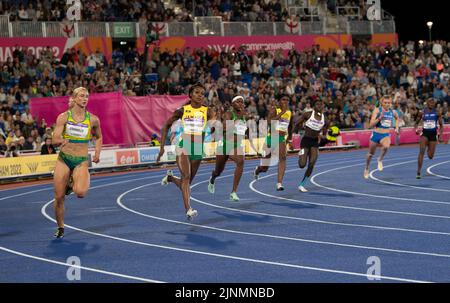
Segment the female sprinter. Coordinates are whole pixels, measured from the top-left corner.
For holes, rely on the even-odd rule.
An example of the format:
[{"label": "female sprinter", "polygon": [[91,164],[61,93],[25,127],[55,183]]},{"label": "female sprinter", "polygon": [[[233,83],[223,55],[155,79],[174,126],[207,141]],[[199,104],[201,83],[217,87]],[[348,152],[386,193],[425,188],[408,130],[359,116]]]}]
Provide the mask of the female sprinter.
[{"label": "female sprinter", "polygon": [[69,110],[63,113],[58,116],[52,140],[53,144],[60,146],[60,150],[54,173],[54,181],[55,201],[54,205],[57,224],[58,228],[55,234],[56,239],[64,237],[64,204],[65,198],[70,177],[73,181],[72,189],[78,198],[85,198],[90,185],[90,177],[88,169],[88,145],[91,138],[91,130],[96,138],[95,154],[91,162],[98,163],[100,159],[100,155],[102,144],[102,135],[99,118],[86,110],[89,94],[87,88],[80,87],[75,89],[69,102]]},{"label": "female sprinter", "polygon": [[299,153],[299,159],[298,163],[300,168],[304,169],[308,163],[308,167],[298,188],[302,192],[306,192],[308,191],[305,186],[311,175],[319,155],[319,148],[321,140],[326,140],[326,136],[328,127],[328,121],[323,114],[324,104],[322,100],[317,100],[314,105],[313,111],[303,113],[295,127],[295,131],[303,125],[305,130],[305,133],[301,141],[301,149]]},{"label": "female sprinter", "polygon": [[[192,220],[198,214],[197,211],[192,209],[190,205],[190,185],[197,172],[203,157],[203,147],[205,132],[207,121],[211,118],[213,114],[211,109],[203,105],[205,92],[203,85],[196,83],[189,90],[189,94],[190,102],[177,110],[173,113],[172,117],[167,120],[162,130],[161,142],[165,142],[168,131],[174,122],[181,119],[183,127],[183,132],[181,136],[181,140],[177,147],[177,151],[176,162],[181,174],[181,178],[175,177],[170,169],[161,182],[164,187],[169,183],[173,183],[181,190],[186,214],[188,220]],[[160,152],[157,159],[158,164],[165,151],[163,143],[160,148]]]},{"label": "female sprinter", "polygon": [[439,122],[439,132],[440,130],[439,138],[441,138],[444,130],[442,115],[440,111],[438,112],[436,108],[436,104],[435,99],[431,98],[427,100],[427,107],[419,114],[415,124],[416,134],[420,136],[420,132],[418,128],[421,121],[423,121],[423,128],[420,140],[420,150],[418,158],[418,168],[416,178],[421,180],[421,173],[425,152],[428,148],[428,157],[430,160],[433,159],[435,153],[437,142],[437,125]]},{"label": "female sprinter", "polygon": [[282,183],[285,173],[286,168],[287,146],[286,142],[291,144],[292,132],[292,113],[289,109],[289,97],[286,95],[282,95],[279,102],[280,107],[273,107],[268,114],[268,123],[270,128],[273,120],[275,123],[275,128],[276,134],[272,133],[268,133],[264,147],[266,157],[261,161],[261,165],[257,167],[253,173],[254,178],[258,179],[260,173],[268,172],[269,166],[266,160],[272,157],[272,154],[277,155],[279,160],[278,165],[278,182],[276,187],[277,191],[283,191],[284,189]]},{"label": "female sprinter", "polygon": [[[236,166],[233,183],[233,188],[230,197],[230,201],[239,201],[239,197],[237,195],[237,189],[243,173],[245,157],[243,141],[246,135],[248,129],[247,124],[247,120],[250,118],[248,113],[245,109],[243,96],[235,96],[232,101],[232,110],[221,113],[221,119],[223,131],[223,138],[218,143],[216,155],[216,165],[209,181],[208,190],[212,195],[215,191],[215,179],[220,176],[224,170],[227,161],[230,159],[236,163]],[[254,150],[256,150],[251,139],[250,144]],[[232,121],[232,127],[229,127],[228,121]]]},{"label": "female sprinter", "polygon": [[390,147],[391,142],[390,133],[390,128],[392,128],[393,120],[395,117],[395,130],[398,135],[399,133],[399,118],[397,113],[391,109],[392,103],[392,97],[386,95],[382,97],[381,104],[382,106],[378,108],[375,108],[370,121],[369,128],[375,127],[370,140],[369,151],[366,160],[366,165],[364,173],[364,178],[367,179],[369,178],[369,167],[372,158],[375,154],[378,143],[382,146],[380,157],[377,159],[378,163],[378,170],[381,171],[383,170],[383,166],[382,161],[387,152]]}]

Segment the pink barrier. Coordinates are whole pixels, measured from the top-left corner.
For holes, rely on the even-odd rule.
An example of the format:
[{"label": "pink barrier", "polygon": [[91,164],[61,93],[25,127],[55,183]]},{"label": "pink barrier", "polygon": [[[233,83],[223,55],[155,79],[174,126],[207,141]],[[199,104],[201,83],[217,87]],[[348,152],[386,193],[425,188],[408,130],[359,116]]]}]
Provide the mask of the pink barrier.
[{"label": "pink barrier", "polygon": [[[364,148],[369,146],[370,140],[372,134],[372,130],[360,130],[358,131],[345,131],[341,132],[342,145],[344,145],[357,141],[359,142],[360,146]],[[415,144],[419,143],[420,136],[415,134],[415,128],[402,128],[400,134],[398,143],[401,145],[406,144]],[[292,138],[293,149],[300,149],[300,145],[301,139],[300,135],[294,134]],[[442,139],[444,142],[448,142],[450,139],[450,125],[445,125],[444,132]],[[395,144],[396,136],[395,131],[391,129],[391,144],[394,145]]]},{"label": "pink barrier", "polygon": [[122,97],[122,103],[125,110],[123,112],[124,124],[128,126],[123,128],[129,141],[134,143],[139,142],[145,142],[150,141],[151,135],[155,133],[160,137],[161,131],[164,124],[170,117],[174,111],[186,103],[188,100],[188,96],[170,96],[166,95],[162,96],[154,96],[138,97]]},{"label": "pink barrier", "polygon": [[[100,118],[104,144],[134,144],[137,142],[148,141],[153,133],[160,135],[161,129],[166,121],[175,110],[187,102],[188,96],[157,96],[135,97],[125,97],[119,92],[111,93],[90,94],[87,110]],[[58,115],[67,110],[68,101],[68,97],[52,97],[48,98],[33,98],[30,103],[31,113],[40,124],[40,119],[44,119],[49,126],[53,125],[56,121]]]},{"label": "pink barrier", "polygon": [[[372,130],[362,130],[360,131],[351,131],[345,132],[345,131],[341,133],[342,143],[344,145],[350,142],[354,141],[358,141],[361,147],[369,147],[370,138],[372,134]],[[415,144],[419,142],[420,136],[415,134],[415,128],[402,128],[400,132],[399,141],[398,141],[400,145],[405,144]],[[395,144],[396,135],[394,130],[391,130],[391,144]],[[445,129],[444,132],[446,133],[450,132],[450,125],[445,125]],[[448,133],[443,136],[444,141],[448,141],[449,135]]]}]

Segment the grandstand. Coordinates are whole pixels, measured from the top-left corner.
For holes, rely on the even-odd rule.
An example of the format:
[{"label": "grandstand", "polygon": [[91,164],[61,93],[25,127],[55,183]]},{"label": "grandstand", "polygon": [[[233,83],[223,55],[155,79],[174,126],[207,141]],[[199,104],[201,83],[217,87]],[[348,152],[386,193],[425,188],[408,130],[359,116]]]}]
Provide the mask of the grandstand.
[{"label": "grandstand", "polygon": [[[402,41],[397,32],[395,17],[378,5],[379,0],[73,0],[71,5],[65,0],[0,0],[0,263],[0,282],[110,282],[271,283],[314,282],[448,282],[450,274],[446,267],[450,254],[448,219],[449,189],[450,124],[444,126],[444,135],[437,138],[439,115],[431,109],[427,120],[420,115],[432,97],[445,124],[450,123],[450,41]],[[380,112],[376,130],[383,156],[370,164],[374,145],[371,115]],[[235,142],[214,136],[229,113]],[[380,100],[393,100],[392,111],[381,109]],[[428,133],[415,128],[419,116],[428,127]],[[305,122],[304,130],[290,136],[298,121]],[[178,154],[193,148],[201,147],[199,154]],[[384,159],[388,143],[403,147],[393,148]],[[292,302],[292,296],[283,301],[278,291],[276,302]],[[269,131],[266,121],[279,123]],[[227,149],[237,154],[221,155]],[[73,273],[81,269],[82,279]],[[401,130],[391,129],[398,122]],[[441,145],[432,139],[444,139]]]},{"label": "grandstand", "polygon": [[[336,125],[343,129],[365,129],[372,110],[382,94],[391,93],[396,96],[396,109],[400,114],[403,126],[412,126],[417,110],[423,106],[422,100],[428,96],[435,97],[443,111],[445,121],[449,122],[449,49],[446,42],[398,42],[393,16],[382,10],[378,21],[368,21],[367,16],[367,5],[365,1],[273,0],[261,1],[137,1],[130,3],[123,1],[84,1],[80,21],[69,21],[66,15],[69,7],[64,1],[25,3],[14,1],[0,1],[0,34],[4,39],[0,46],[0,101],[2,105],[0,128],[4,142],[0,149],[6,154],[8,144],[14,141],[20,152],[39,152],[43,134],[41,123],[51,128],[54,121],[42,121],[42,117],[33,117],[29,110],[31,99],[69,96],[76,86],[87,86],[92,94],[119,92],[125,97],[148,95],[185,95],[190,84],[199,80],[205,84],[208,103],[215,106],[228,106],[233,95],[242,93],[246,98],[246,105],[255,115],[257,120],[265,118],[268,106],[278,94],[287,93],[291,98],[291,108],[297,116],[308,108],[311,98],[322,98],[327,106],[327,114]],[[139,141],[147,141],[151,133],[147,132]],[[23,139],[32,143],[24,148]]]}]

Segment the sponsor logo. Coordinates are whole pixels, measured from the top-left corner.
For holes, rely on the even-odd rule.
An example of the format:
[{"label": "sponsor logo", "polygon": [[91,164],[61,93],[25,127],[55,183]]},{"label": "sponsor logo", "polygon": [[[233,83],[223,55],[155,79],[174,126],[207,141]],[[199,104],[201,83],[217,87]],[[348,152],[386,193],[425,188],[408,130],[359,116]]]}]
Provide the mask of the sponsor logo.
[{"label": "sponsor logo", "polygon": [[159,153],[159,149],[157,148],[153,149],[148,149],[140,150],[140,162],[144,163],[155,162],[157,158]]},{"label": "sponsor logo", "polygon": [[118,151],[116,155],[117,163],[117,164],[122,165],[126,165],[135,164],[139,163],[138,151],[136,150],[131,150],[129,151]]},{"label": "sponsor logo", "polygon": [[33,163],[28,163],[26,164],[31,173],[36,173],[37,169],[39,165],[39,163],[35,162],[31,162]]}]

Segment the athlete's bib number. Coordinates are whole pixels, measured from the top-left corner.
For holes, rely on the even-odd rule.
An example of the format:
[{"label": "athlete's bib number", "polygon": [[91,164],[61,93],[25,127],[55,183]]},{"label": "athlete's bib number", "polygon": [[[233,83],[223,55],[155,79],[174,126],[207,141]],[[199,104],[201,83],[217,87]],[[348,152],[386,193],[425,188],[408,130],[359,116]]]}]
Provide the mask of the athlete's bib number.
[{"label": "athlete's bib number", "polygon": [[72,125],[68,124],[66,128],[66,132],[68,136],[78,138],[86,138],[88,135],[88,126],[74,125]]},{"label": "athlete's bib number", "polygon": [[186,134],[201,134],[203,130],[203,127],[204,123],[203,119],[195,119],[191,120],[185,120],[184,123],[184,130]]},{"label": "athlete's bib number", "polygon": [[237,123],[235,126],[235,134],[241,136],[245,136],[247,130],[247,126],[245,124],[241,123]]},{"label": "athlete's bib number", "polygon": [[390,120],[383,120],[381,121],[381,125],[386,128],[390,128],[392,125],[392,120],[388,119]]},{"label": "athlete's bib number", "polygon": [[434,121],[424,121],[424,129],[428,129],[427,130],[431,129],[435,129],[436,127],[436,122]]},{"label": "athlete's bib number", "polygon": [[288,131],[289,123],[290,122],[284,121],[279,121],[278,125],[277,126],[277,131],[287,132]]}]

